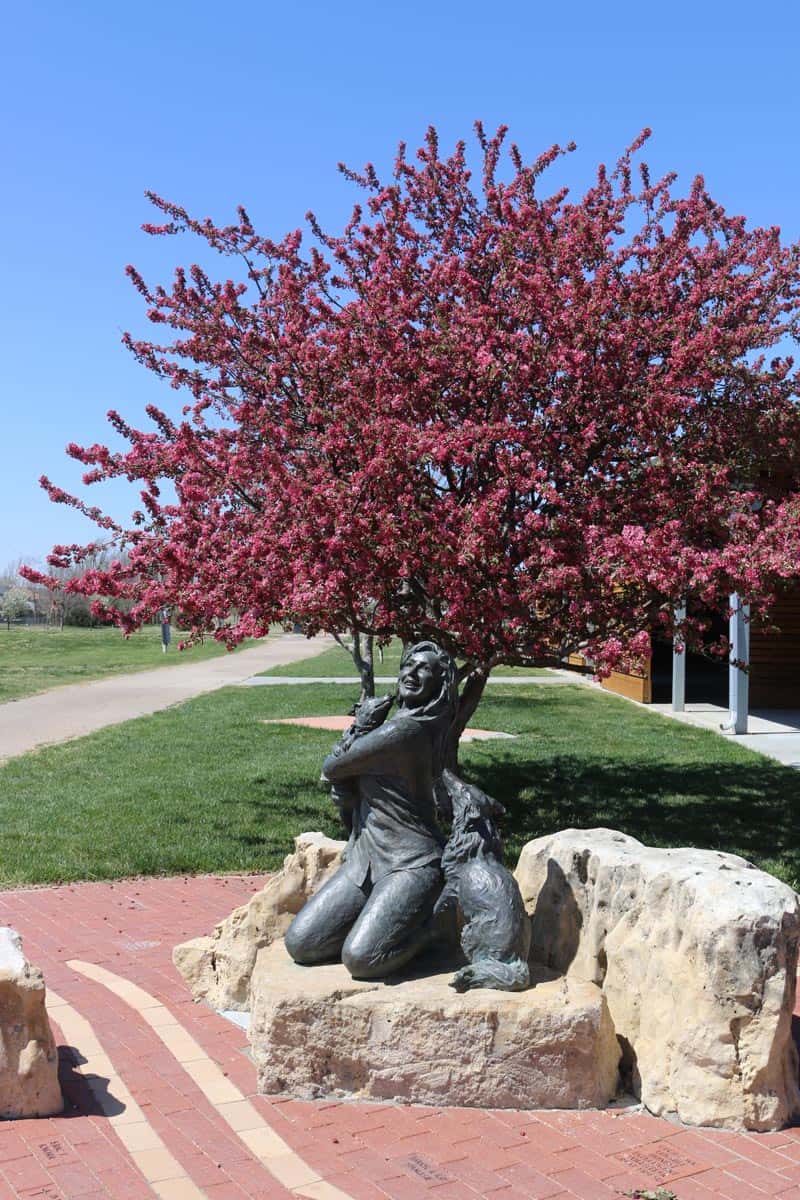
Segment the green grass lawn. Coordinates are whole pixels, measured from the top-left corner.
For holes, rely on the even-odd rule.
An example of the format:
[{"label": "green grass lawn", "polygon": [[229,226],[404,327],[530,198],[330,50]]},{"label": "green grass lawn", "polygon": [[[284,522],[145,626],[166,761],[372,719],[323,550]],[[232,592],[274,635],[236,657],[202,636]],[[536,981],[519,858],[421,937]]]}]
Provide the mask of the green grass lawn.
[{"label": "green grass lawn", "polygon": [[[266,688],[229,688],[92,736],[10,760],[0,768],[0,883],[6,885],[167,873],[272,869],[279,865],[297,833],[313,828],[337,835],[332,806],[318,781],[321,763],[336,737],[331,732],[260,724],[261,719],[298,714],[343,713],[352,700],[352,687],[302,685]],[[800,844],[797,816],[800,799],[800,775],[715,735],[656,716],[612,696],[579,687],[547,687],[534,684],[488,690],[479,710],[479,725],[519,734],[517,740],[467,744],[462,750],[461,772],[507,805],[507,858],[512,864],[525,840],[565,827],[611,826],[656,846],[690,845],[738,852],[796,887],[800,886]]]},{"label": "green grass lawn", "polygon": [[[357,676],[351,655],[339,645],[334,646],[312,658],[287,666],[273,668],[262,673],[266,675],[291,675],[299,677],[318,677]],[[399,669],[402,644],[394,639],[383,651],[383,662],[376,649],[374,656],[374,668],[376,676],[396,676]],[[492,671],[492,677],[513,675],[535,677],[553,674],[547,668],[524,668],[501,666]]]},{"label": "green grass lawn", "polygon": [[112,675],[213,657],[226,653],[225,648],[211,638],[187,651],[179,652],[180,633],[175,629],[167,655],[162,652],[160,626],[147,626],[126,640],[117,628],[104,627],[93,629],[66,627],[62,631],[55,628],[14,625],[10,628],[0,622],[0,703],[36,693],[61,685],[86,681]]}]

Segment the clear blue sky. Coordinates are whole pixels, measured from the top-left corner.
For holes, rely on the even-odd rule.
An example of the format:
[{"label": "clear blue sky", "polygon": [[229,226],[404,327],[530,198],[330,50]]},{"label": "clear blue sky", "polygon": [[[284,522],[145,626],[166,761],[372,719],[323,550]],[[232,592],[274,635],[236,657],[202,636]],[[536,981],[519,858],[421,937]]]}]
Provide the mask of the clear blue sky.
[{"label": "clear blue sky", "polygon": [[[67,441],[107,441],[105,413],[113,405],[135,424],[150,400],[171,404],[176,397],[135,364],[120,344],[121,331],[146,332],[141,303],[123,274],[131,261],[152,281],[169,281],[174,264],[194,258],[191,242],[148,238],[138,228],[150,215],[142,192],[150,187],[201,215],[226,221],[243,202],[261,231],[275,236],[302,223],[305,210],[314,208],[329,228],[341,223],[354,197],[335,164],[389,163],[399,139],[416,146],[430,122],[438,126],[445,149],[481,118],[488,128],[505,122],[528,158],[555,141],[577,140],[578,152],[563,170],[578,189],[590,183],[597,161],[612,161],[645,124],[655,131],[646,156],[655,172],[676,168],[684,182],[701,170],[714,196],[755,224],[780,224],[787,240],[800,238],[800,99],[797,52],[800,30],[797,2],[675,1],[669,5],[583,0],[543,4],[528,0],[478,4],[468,0],[278,4],[271,0],[241,0],[232,6],[200,0],[111,4],[104,0],[40,0],[5,7],[0,58],[2,185],[0,189],[2,404],[0,432],[0,570],[16,556],[42,557],[55,542],[88,541],[95,529],[71,510],[50,504],[36,482],[43,472],[68,489],[78,486],[79,470],[62,452]],[[121,515],[131,510],[121,494],[95,487],[87,495]]]}]

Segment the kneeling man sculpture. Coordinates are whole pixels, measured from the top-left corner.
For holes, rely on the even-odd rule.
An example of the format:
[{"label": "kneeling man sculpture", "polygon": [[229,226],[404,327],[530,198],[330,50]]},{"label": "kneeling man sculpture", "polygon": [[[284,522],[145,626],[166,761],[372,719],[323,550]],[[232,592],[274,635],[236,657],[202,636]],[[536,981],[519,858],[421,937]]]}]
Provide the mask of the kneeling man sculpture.
[{"label": "kneeling man sculpture", "polygon": [[[285,936],[286,949],[298,964],[311,965],[340,960],[357,980],[381,979],[399,970],[440,937],[450,914],[457,913],[463,923],[461,946],[469,961],[450,982],[459,991],[480,987],[517,991],[530,986],[527,961],[531,929],[516,882],[502,863],[502,848],[495,821],[503,812],[501,805],[444,768],[445,748],[457,705],[457,680],[454,660],[432,641],[407,648],[401,663],[396,697],[387,696],[360,704],[354,722],[325,761],[322,769],[350,835],[340,869],[298,912]],[[441,830],[437,815],[453,823],[449,841]],[[396,712],[388,717],[396,698]]]}]

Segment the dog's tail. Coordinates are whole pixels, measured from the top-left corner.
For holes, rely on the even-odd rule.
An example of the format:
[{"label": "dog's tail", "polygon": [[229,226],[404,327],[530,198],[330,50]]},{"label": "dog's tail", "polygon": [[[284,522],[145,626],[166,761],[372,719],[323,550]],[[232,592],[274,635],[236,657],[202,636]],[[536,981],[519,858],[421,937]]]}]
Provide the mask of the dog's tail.
[{"label": "dog's tail", "polygon": [[492,958],[476,960],[457,973],[451,982],[456,991],[462,992],[478,987],[507,991],[524,991],[530,986],[530,973],[528,963],[523,959],[515,958],[505,962]]}]

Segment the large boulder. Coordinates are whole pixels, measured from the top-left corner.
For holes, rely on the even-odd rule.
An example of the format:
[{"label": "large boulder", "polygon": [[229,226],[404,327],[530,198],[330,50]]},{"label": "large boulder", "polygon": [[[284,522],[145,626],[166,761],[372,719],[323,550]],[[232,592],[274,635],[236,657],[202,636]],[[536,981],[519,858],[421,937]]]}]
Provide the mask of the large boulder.
[{"label": "large boulder", "polygon": [[295,839],[295,853],[286,857],[283,868],[246,904],[236,909],[209,934],[178,945],[173,952],[173,962],[186,981],[195,1000],[205,999],[216,1010],[248,1011],[250,980],[258,951],[283,935],[297,912],[339,865],[345,843],[328,838],[318,832],[305,832]]},{"label": "large boulder", "polygon": [[63,1110],[63,1101],[58,1079],[58,1057],[45,1006],[45,988],[42,972],[25,960],[19,934],[11,928],[0,926],[0,1119],[55,1115]]},{"label": "large boulder", "polygon": [[675,1116],[689,1124],[758,1130],[776,1129],[800,1112],[797,1055],[791,1034],[800,928],[800,900],[790,888],[735,855],[691,849],[657,850],[610,829],[567,830],[526,844],[515,874],[532,921],[531,958],[580,981],[590,981],[602,987],[623,1052],[623,1075],[651,1113]]},{"label": "large boulder", "polygon": [[480,989],[457,995],[449,985],[452,972],[441,963],[391,983],[354,981],[342,964],[310,967],[297,966],[289,957],[281,940],[259,951],[251,986],[252,1015],[250,1041],[262,1093],[284,1092],[303,1098],[331,1096],[410,1101],[429,1104],[507,1108],[585,1108],[605,1105],[616,1091],[620,1050],[602,993],[596,986],[539,969],[533,990],[515,993]]}]

